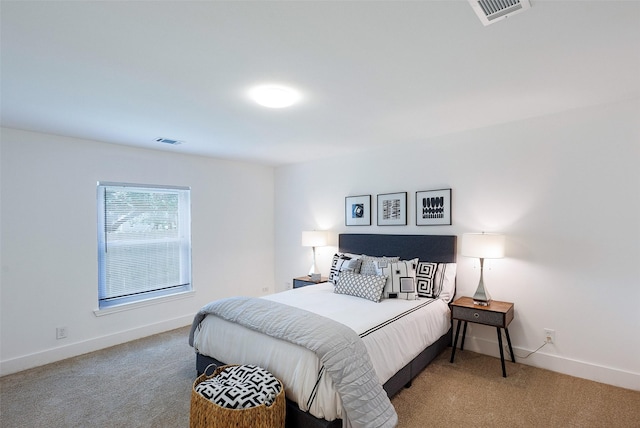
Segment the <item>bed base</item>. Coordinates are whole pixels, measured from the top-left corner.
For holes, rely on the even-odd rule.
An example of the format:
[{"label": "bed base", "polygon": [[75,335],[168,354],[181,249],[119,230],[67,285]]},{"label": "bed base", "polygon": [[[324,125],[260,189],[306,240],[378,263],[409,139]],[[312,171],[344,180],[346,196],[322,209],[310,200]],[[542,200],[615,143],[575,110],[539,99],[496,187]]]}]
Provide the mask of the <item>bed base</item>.
[{"label": "bed base", "polygon": [[[339,250],[343,252],[376,256],[391,255],[406,259],[417,257],[421,260],[443,263],[456,262],[456,235],[397,235],[375,234],[339,234]],[[427,348],[386,382],[383,386],[389,397],[393,396],[403,388],[410,386],[412,381],[426,366],[452,343],[452,328]],[[297,404],[287,399],[286,418],[286,428],[342,428],[342,420],[329,421],[317,418],[310,414],[299,409]],[[196,353],[196,370],[200,375],[209,364],[213,363],[218,365],[223,364],[213,358]]]},{"label": "bed base", "polygon": [[[452,328],[447,333],[442,336],[434,343],[425,349],[416,357],[399,371],[382,386],[390,398],[397,394],[401,389],[410,387],[413,379],[435,358],[452,343]],[[342,420],[338,419],[331,421],[317,418],[307,412],[302,411],[296,403],[286,398],[286,428],[342,428]],[[211,357],[196,353],[196,367],[198,376],[203,373],[210,364],[221,365],[225,364]]]}]

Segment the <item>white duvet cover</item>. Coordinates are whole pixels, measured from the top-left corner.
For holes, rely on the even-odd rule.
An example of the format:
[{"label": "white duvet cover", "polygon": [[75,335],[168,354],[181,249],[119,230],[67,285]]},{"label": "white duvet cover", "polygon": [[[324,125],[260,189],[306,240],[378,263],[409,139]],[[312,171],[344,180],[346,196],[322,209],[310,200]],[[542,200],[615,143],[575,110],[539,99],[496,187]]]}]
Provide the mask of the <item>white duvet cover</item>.
[{"label": "white duvet cover", "polygon": [[[331,283],[322,283],[270,295],[262,298],[298,307],[335,320],[351,328],[362,337],[379,379],[382,385],[428,346],[448,331],[450,327],[450,312],[447,304],[439,299],[422,299],[417,300],[385,299],[378,303],[349,295],[335,294]],[[301,409],[319,418],[330,420],[343,417],[341,402],[328,376],[320,376],[322,367],[314,352],[290,343],[270,337],[214,316],[207,316],[194,336],[194,347],[200,353],[230,364],[253,364],[266,368],[283,382],[287,397],[297,403]]]}]

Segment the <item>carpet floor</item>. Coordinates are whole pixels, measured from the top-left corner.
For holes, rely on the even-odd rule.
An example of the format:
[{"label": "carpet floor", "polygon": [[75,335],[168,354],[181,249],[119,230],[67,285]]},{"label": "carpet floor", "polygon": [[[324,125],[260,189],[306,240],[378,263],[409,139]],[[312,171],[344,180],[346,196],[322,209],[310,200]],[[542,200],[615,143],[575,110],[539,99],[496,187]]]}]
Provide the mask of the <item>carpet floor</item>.
[{"label": "carpet floor", "polygon": [[[195,378],[195,357],[187,342],[188,326],[128,343],[0,378],[0,424],[3,428],[44,427],[188,427],[191,386]],[[414,380],[413,385],[391,399],[399,417],[399,428],[460,426],[487,427],[640,427],[640,392],[619,388],[516,363],[507,362],[508,378],[502,378],[499,359],[466,351],[457,353],[455,364],[449,363],[449,352],[444,352]]]}]

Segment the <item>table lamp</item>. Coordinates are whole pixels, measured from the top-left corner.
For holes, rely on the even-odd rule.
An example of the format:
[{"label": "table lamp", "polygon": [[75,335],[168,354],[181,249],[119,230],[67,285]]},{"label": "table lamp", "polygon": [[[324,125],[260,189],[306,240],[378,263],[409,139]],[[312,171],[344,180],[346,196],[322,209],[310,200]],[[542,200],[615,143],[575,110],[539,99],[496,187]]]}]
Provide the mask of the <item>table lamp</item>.
[{"label": "table lamp", "polygon": [[485,306],[489,306],[491,299],[490,295],[485,287],[483,279],[483,267],[485,258],[500,258],[504,257],[504,250],[505,236],[500,234],[492,234],[491,233],[469,233],[463,234],[462,241],[462,255],[468,257],[475,257],[480,259],[480,279],[475,293],[473,297],[474,304]]},{"label": "table lamp", "polygon": [[328,233],[325,231],[303,231],[301,241],[303,246],[308,247],[312,247],[313,253],[313,263],[309,271],[309,276],[320,274],[316,266],[316,247],[326,246],[328,242]]}]

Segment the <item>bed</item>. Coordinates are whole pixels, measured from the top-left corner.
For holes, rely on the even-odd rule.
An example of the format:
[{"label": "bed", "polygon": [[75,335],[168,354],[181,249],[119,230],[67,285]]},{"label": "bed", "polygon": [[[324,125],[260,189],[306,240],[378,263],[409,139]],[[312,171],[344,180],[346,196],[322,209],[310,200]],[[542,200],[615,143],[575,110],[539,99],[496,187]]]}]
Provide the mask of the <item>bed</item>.
[{"label": "bed", "polygon": [[[451,326],[448,302],[455,293],[455,289],[449,290],[448,295],[433,299],[421,297],[417,299],[392,298],[376,303],[347,294],[337,294],[332,282],[287,291],[253,300],[262,305],[267,301],[295,306],[323,317],[330,317],[346,325],[361,336],[379,384],[383,384],[385,399],[394,395],[401,389],[410,385],[412,379],[451,343]],[[343,426],[342,415],[346,415],[338,391],[341,385],[327,374],[331,369],[325,367],[314,353],[291,343],[258,332],[216,314],[197,316],[194,320],[190,341],[196,350],[196,369],[199,374],[211,363],[258,364],[268,369],[283,381],[287,395],[287,427],[328,427],[335,428]],[[456,266],[456,236],[442,235],[340,234],[338,252],[342,254],[379,256],[395,256],[402,260],[418,260],[442,266]],[[425,324],[428,318],[429,331],[414,333],[417,323]],[[253,322],[257,324],[270,323],[269,317]],[[394,322],[381,322],[385,317],[392,318]],[[367,319],[370,313],[375,313],[375,319]]]}]

